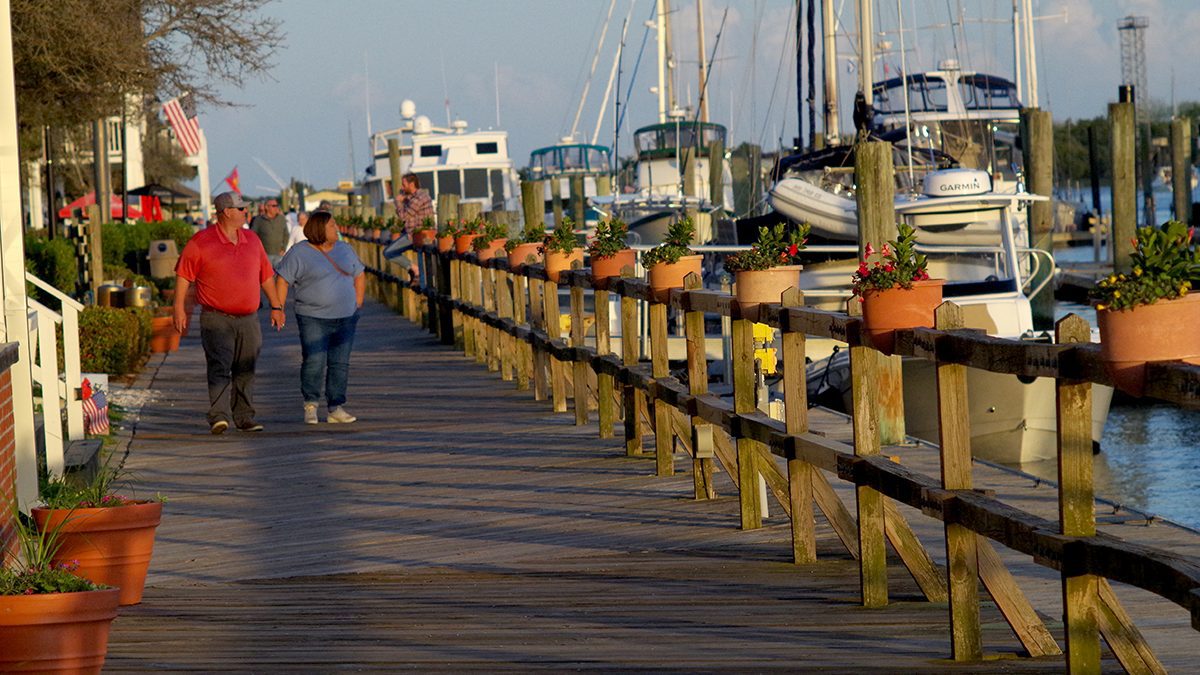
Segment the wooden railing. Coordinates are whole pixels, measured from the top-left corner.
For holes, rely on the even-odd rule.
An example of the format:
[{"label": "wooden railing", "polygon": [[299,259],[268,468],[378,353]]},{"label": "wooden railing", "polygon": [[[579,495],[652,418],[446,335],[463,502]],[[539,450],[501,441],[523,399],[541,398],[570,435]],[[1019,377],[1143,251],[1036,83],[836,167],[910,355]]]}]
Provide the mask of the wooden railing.
[{"label": "wooden railing", "polygon": [[[814,503],[861,567],[862,604],[874,607],[888,604],[886,543],[891,543],[929,601],[949,601],[953,658],[963,660],[981,659],[978,583],[980,579],[1031,656],[1063,653],[987,539],[1027,555],[1062,574],[1067,664],[1074,673],[1100,670],[1100,635],[1129,672],[1162,672],[1162,668],[1112,591],[1109,579],[1145,589],[1189,611],[1193,627],[1200,631],[1200,561],[1096,532],[1092,476],[1091,387],[1110,383],[1084,320],[1074,315],[1056,326],[1056,345],[999,339],[963,328],[959,308],[948,302],[937,311],[937,328],[898,331],[895,352],[935,362],[940,421],[940,477],[919,474],[892,460],[895,450],[881,443],[879,401],[900,395],[900,376],[884,376],[886,358],[860,338],[860,320],[848,314],[804,308],[799,291],[784,293],[782,305],[767,305],[758,320],[782,332],[784,419],[773,419],[758,409],[754,365],[753,326],[728,294],[702,290],[694,276],[665,303],[655,301],[645,282],[628,277],[595,286],[586,270],[567,272],[557,285],[536,265],[513,274],[503,259],[479,264],[473,255],[438,254],[431,246],[410,255],[420,259],[421,281],[410,285],[391,274],[376,243],[350,238],[370,271],[368,291],[508,380],[564,413],[571,399],[577,425],[589,422],[589,400],[595,397],[601,438],[613,437],[616,421],[623,419],[626,453],[641,455],[644,424],[654,431],[657,474],[672,474],[676,443],[692,456],[695,498],[712,498],[714,460],[722,464],[739,490],[741,527],[749,530],[763,525],[758,486],[761,476],[791,519],[795,562],[815,561]],[[1052,520],[1023,511],[973,488],[965,368],[1055,380],[1059,447],[1058,520]],[[787,366],[804,363],[806,336],[829,337],[849,344],[853,391],[853,443],[840,442],[809,430],[805,369]],[[709,393],[704,338],[705,313],[732,319],[733,404]],[[1200,409],[1200,367],[1171,362],[1148,365],[1146,394],[1184,407]],[[892,500],[944,522],[947,571],[936,566]],[[669,374],[667,348],[669,307],[682,312],[687,351],[687,384]],[[650,363],[643,363],[632,326],[640,303],[649,316]],[[851,514],[830,486],[827,473],[855,486],[857,517]],[[610,299],[619,299],[622,330],[620,355],[611,352]],[[570,288],[570,335],[561,334],[559,285]],[[595,338],[586,340],[585,291],[593,294]]]}]

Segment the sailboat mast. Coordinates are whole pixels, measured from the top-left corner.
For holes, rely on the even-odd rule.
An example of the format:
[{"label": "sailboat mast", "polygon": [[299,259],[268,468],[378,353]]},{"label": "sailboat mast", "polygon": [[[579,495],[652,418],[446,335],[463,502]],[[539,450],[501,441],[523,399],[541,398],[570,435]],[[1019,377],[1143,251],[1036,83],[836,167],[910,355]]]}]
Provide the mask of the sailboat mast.
[{"label": "sailboat mast", "polygon": [[859,72],[859,87],[863,94],[867,105],[873,105],[873,83],[872,79],[874,55],[873,50],[873,13],[871,0],[858,0],[858,7],[860,53],[861,57]]},{"label": "sailboat mast", "polygon": [[837,77],[836,31],[836,17],[833,7],[833,0],[822,0],[824,83],[824,126],[827,145],[837,145],[840,135]]},{"label": "sailboat mast", "polygon": [[1024,33],[1026,52],[1026,74],[1028,85],[1029,106],[1035,108],[1039,107],[1038,87],[1035,44],[1033,26],[1032,0],[1024,0],[1025,28]]},{"label": "sailboat mast", "polygon": [[665,70],[666,66],[665,21],[665,0],[656,0],[657,9],[656,14],[657,69],[658,123],[666,123],[666,93]]},{"label": "sailboat mast", "polygon": [[795,7],[795,24],[794,28],[795,44],[796,90],[797,132],[794,142],[795,151],[801,151],[805,146],[803,137],[804,121],[804,98],[803,75],[804,64],[803,55],[803,0],[796,0]]},{"label": "sailboat mast", "polygon": [[702,122],[709,122],[708,112],[707,85],[707,72],[703,0],[697,0],[698,64],[699,90],[699,114],[698,119]]},{"label": "sailboat mast", "polygon": [[1013,40],[1014,60],[1014,80],[1016,84],[1016,95],[1018,101],[1025,102],[1022,71],[1023,53],[1021,36],[1022,32],[1022,25],[1020,3],[1021,0],[1013,0],[1012,7]]},{"label": "sailboat mast", "polygon": [[668,114],[678,107],[677,93],[675,89],[676,81],[676,59],[673,49],[670,0],[663,0],[663,21],[664,31],[662,37],[664,46],[667,94],[667,106]]}]

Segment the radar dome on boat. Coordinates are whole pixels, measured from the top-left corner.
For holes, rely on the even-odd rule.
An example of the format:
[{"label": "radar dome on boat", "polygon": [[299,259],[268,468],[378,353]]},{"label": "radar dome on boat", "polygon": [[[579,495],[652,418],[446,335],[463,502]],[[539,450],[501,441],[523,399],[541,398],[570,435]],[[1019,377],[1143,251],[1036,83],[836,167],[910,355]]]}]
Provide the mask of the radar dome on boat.
[{"label": "radar dome on boat", "polygon": [[431,121],[427,116],[422,115],[415,118],[413,124],[413,132],[416,134],[427,134],[431,132],[432,128]]},{"label": "radar dome on boat", "polygon": [[406,99],[401,102],[399,110],[402,118],[406,119],[410,119],[414,117],[416,113],[416,108],[415,104],[412,100]]},{"label": "radar dome on boat", "polygon": [[984,194],[990,192],[992,188],[990,176],[986,171],[975,169],[963,169],[948,169],[932,172],[927,175],[924,182],[923,194],[930,197],[942,197]]},{"label": "radar dome on boat", "polygon": [[455,132],[460,134],[465,132],[468,127],[468,123],[464,120],[458,119],[460,120],[454,120],[451,125]]}]

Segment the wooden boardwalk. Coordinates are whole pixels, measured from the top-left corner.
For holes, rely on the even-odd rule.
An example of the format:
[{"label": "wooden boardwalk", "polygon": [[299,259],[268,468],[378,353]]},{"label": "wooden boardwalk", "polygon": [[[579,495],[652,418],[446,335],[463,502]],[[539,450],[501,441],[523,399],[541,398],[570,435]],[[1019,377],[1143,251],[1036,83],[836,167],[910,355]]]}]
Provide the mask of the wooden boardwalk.
[{"label": "wooden boardwalk", "polygon": [[[148,491],[169,496],[143,604],[123,609],[113,628],[106,671],[298,671],[430,669],[802,669],[915,671],[1062,671],[1063,658],[1017,659],[1022,647],[992,604],[983,604],[985,662],[951,662],[947,605],[927,602],[901,564],[890,565],[891,604],[882,610],[859,607],[858,567],[822,518],[818,520],[818,563],[791,565],[790,527],[781,515],[756,532],[738,530],[738,498],[724,475],[718,477],[716,501],[694,501],[689,459],[680,456],[676,477],[655,478],[653,458],[626,458],[620,440],[599,440],[593,424],[576,428],[571,414],[557,414],[376,303],[366,307],[353,362],[350,408],[361,420],[351,426],[302,425],[298,381],[299,349],[294,325],[266,336],[256,397],[265,433],[210,436],[204,421],[203,359],[195,333],[175,355],[155,358],[135,386],[155,392],[132,430],[130,464]],[[1119,595],[1168,669],[1186,671],[1200,661],[1200,642],[1181,607],[1118,585]],[[1003,557],[1061,644],[1061,587],[1055,573],[1007,551]],[[1036,514],[1054,514],[1056,491],[1025,477],[978,465],[975,483]],[[1101,520],[1101,530],[1200,557],[1200,535],[1164,523],[1150,526],[1119,512]],[[906,508],[904,513],[936,560],[942,561],[941,524]],[[844,419],[814,416],[813,426],[833,435],[849,434]],[[928,472],[933,452],[916,447],[902,462]],[[1120,670],[1106,650],[1105,670]]]}]

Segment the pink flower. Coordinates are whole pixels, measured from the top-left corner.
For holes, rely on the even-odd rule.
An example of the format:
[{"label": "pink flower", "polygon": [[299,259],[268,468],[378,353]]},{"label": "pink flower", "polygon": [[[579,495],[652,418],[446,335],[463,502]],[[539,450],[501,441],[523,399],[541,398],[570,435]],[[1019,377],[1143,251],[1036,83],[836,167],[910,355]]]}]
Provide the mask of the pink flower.
[{"label": "pink flower", "polygon": [[864,250],[864,258],[868,258],[874,255],[876,251],[875,250],[870,242],[868,242]]},{"label": "pink flower", "polygon": [[889,245],[886,242],[882,247],[881,252],[884,257],[890,257],[893,255]]}]

